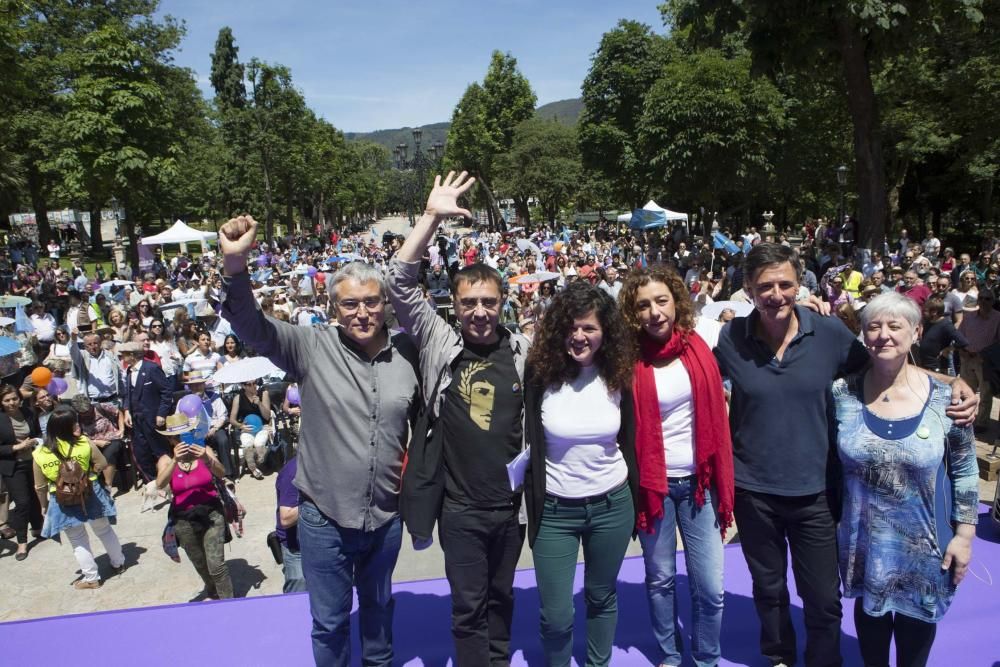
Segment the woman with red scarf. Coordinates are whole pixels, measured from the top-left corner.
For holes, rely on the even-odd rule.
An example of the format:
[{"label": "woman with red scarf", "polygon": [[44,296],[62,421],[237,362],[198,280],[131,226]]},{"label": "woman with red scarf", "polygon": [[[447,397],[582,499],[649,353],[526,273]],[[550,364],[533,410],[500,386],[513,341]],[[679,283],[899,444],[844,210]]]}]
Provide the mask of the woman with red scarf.
[{"label": "woman with red scarf", "polygon": [[633,379],[636,432],[636,456],[639,472],[637,519],[646,570],[646,586],[654,635],[662,653],[660,665],[681,665],[683,648],[677,613],[675,586],[677,529],[682,536],[692,599],[691,652],[696,665],[718,665],[721,655],[720,638],[723,607],[723,537],[732,520],[734,489],[731,439],[721,377],[712,350],[694,330],[694,306],[682,279],[672,269],[658,266],[631,272],[622,289],[619,300],[624,318],[636,337],[639,355]]}]

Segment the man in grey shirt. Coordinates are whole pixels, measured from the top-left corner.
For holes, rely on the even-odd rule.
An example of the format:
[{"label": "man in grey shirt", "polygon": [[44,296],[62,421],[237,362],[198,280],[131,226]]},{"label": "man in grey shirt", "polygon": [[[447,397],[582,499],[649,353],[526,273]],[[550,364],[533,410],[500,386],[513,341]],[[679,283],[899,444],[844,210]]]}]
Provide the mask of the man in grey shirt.
[{"label": "man in grey shirt", "polygon": [[391,334],[384,322],[387,292],[382,272],[361,262],[348,264],[330,279],[336,326],[299,327],[264,316],[254,299],[247,270],[247,254],[256,236],[257,222],[247,215],[226,222],[219,234],[226,275],[222,312],[239,337],[299,381],[302,415],[299,437],[298,468],[294,483],[302,495],[298,527],[303,573],[308,585],[313,622],[312,637],[315,664],[347,667],[350,663],[350,618],[353,585],[357,586],[363,665],[391,665],[393,657],[391,642],[392,614],[391,578],[401,544],[401,523],[398,513],[398,497],[403,459],[411,424],[419,405],[418,353],[405,334]]}]

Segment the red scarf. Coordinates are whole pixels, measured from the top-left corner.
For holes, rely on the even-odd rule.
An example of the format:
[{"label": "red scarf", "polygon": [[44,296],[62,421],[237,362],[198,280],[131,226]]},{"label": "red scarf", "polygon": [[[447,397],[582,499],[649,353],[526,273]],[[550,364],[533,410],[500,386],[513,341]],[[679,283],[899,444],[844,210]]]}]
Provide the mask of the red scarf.
[{"label": "red scarf", "polygon": [[695,331],[683,332],[675,325],[672,337],[664,343],[660,343],[643,334],[641,338],[641,358],[636,365],[633,383],[636,429],[636,454],[639,471],[639,493],[638,528],[652,533],[654,521],[663,516],[663,504],[668,491],[667,466],[665,458],[661,416],[654,374],[653,362],[670,361],[678,357],[688,375],[692,389],[693,416],[693,436],[696,471],[695,503],[700,506],[704,505],[706,488],[713,488],[718,502],[718,516],[723,538],[732,522],[734,495],[734,480],[731,437],[721,377],[713,353]]}]

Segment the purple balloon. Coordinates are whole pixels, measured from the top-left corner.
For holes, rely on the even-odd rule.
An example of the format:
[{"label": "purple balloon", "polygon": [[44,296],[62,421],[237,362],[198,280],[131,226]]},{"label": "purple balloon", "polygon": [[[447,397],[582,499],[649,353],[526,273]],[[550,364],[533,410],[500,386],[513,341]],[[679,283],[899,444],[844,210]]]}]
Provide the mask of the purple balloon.
[{"label": "purple balloon", "polygon": [[265,256],[261,256],[257,258],[256,262],[258,266],[266,266],[268,263],[268,258]]},{"label": "purple balloon", "polygon": [[55,396],[59,396],[66,392],[68,388],[68,384],[65,379],[58,377],[54,377],[50,382],[46,388],[49,394]]},{"label": "purple balloon", "polygon": [[307,274],[310,278],[314,278],[317,274],[318,273],[318,269],[317,268],[313,266],[309,266],[307,269]]},{"label": "purple balloon", "polygon": [[195,394],[189,394],[180,399],[177,406],[178,410],[190,418],[196,417],[199,413],[202,407],[201,399]]},{"label": "purple balloon", "polygon": [[298,387],[289,387],[286,394],[286,397],[289,404],[296,406],[300,404],[300,393]]}]

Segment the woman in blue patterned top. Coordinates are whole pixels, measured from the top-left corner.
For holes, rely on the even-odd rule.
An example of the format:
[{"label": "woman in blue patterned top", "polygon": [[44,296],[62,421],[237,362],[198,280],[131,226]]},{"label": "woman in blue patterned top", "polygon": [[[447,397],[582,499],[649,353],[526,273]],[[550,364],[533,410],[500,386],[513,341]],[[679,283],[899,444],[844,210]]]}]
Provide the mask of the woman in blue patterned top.
[{"label": "woman in blue patterned top", "polygon": [[898,666],[926,665],[938,621],[943,617],[968,566],[977,515],[978,489],[974,441],[971,428],[958,428],[944,412],[951,400],[951,388],[908,363],[908,353],[920,334],[921,313],[916,303],[899,293],[887,293],[874,298],[862,312],[862,334],[873,363],[866,372],[836,381],[833,388],[838,422],[838,450],[843,465],[845,497],[838,538],[840,565],[845,597],[856,598],[854,615],[865,666],[889,666],[889,645],[895,638]]}]

